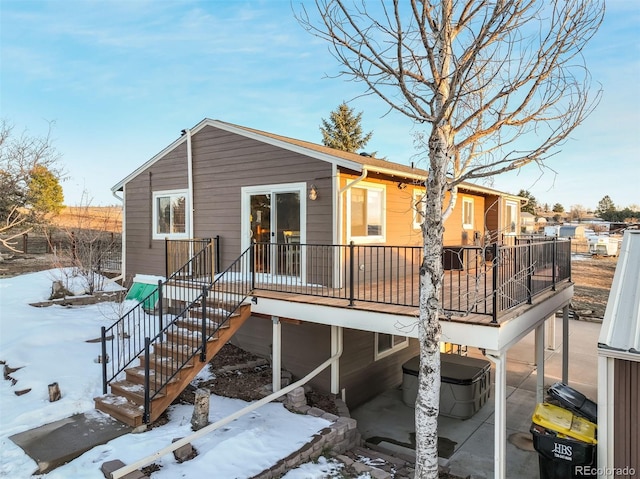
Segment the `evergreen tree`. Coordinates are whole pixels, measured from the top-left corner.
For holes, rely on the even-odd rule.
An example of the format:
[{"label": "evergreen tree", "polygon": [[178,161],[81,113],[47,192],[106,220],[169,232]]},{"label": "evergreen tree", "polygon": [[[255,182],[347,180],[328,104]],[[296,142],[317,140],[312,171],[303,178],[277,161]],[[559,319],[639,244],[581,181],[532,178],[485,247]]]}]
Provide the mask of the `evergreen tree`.
[{"label": "evergreen tree", "polygon": [[58,214],[62,208],[64,199],[62,186],[60,185],[59,178],[47,168],[41,165],[37,165],[31,172],[28,187],[27,200],[32,209],[41,214],[47,214],[49,213]]},{"label": "evergreen tree", "polygon": [[527,212],[535,215],[537,207],[537,201],[535,197],[527,190],[521,189],[517,195],[527,199],[528,203],[521,208],[521,212]]},{"label": "evergreen tree", "polygon": [[616,211],[615,206],[611,198],[607,195],[600,200],[594,214],[603,219],[607,219],[605,217],[611,215],[609,214]]},{"label": "evergreen tree", "polygon": [[372,132],[363,135],[361,124],[362,111],[357,114],[343,102],[335,111],[331,112],[329,120],[323,119],[320,128],[323,137],[322,141],[325,146],[349,152],[355,152],[363,148],[368,142],[372,136]]},{"label": "evergreen tree", "polygon": [[565,210],[562,204],[558,203],[555,203],[552,209],[553,212],[559,213],[563,213]]}]

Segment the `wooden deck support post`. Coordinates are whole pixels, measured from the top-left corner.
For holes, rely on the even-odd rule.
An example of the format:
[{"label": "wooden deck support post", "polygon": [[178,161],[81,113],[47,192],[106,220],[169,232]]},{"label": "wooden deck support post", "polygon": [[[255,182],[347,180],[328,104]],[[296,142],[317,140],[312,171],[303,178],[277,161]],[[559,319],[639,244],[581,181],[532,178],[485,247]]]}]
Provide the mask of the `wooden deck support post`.
[{"label": "wooden deck support post", "polygon": [[563,334],[562,345],[563,350],[562,353],[562,381],[564,384],[568,384],[568,374],[569,352],[569,305],[564,306],[562,311],[563,315],[563,319],[562,334]]},{"label": "wooden deck support post", "polygon": [[557,347],[556,336],[556,328],[555,313],[546,320],[547,326],[547,336],[546,349],[548,350],[555,351]]},{"label": "wooden deck support post", "polygon": [[494,351],[486,354],[487,358],[491,360],[495,365],[496,374],[494,388],[495,386],[495,406],[494,415],[495,419],[494,426],[494,479],[506,479],[506,356],[504,352],[500,351]]},{"label": "wooden deck support post", "polygon": [[272,321],[273,325],[272,330],[272,388],[273,392],[279,391],[281,388],[281,324],[278,316],[272,316]]},{"label": "wooden deck support post", "polygon": [[536,371],[537,375],[536,388],[536,400],[538,404],[544,402],[545,388],[545,360],[544,356],[545,348],[545,321],[542,321],[535,329],[535,341]]},{"label": "wooden deck support post", "polygon": [[[336,326],[331,326],[331,356],[333,356],[342,350],[343,331],[342,327]],[[340,384],[339,379],[340,375],[339,366],[339,361],[335,361],[331,366],[331,394],[339,394],[339,390]]]}]

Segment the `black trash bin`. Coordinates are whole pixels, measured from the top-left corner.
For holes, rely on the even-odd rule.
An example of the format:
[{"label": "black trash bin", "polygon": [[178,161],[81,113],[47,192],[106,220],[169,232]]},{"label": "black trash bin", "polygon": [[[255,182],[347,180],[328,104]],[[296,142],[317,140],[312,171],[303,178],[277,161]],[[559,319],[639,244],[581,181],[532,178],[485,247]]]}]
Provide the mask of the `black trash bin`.
[{"label": "black trash bin", "polygon": [[559,402],[561,406],[594,423],[597,423],[597,404],[584,396],[583,394],[576,390],[561,382],[557,382],[548,389],[548,393],[550,397]]},{"label": "black trash bin", "polygon": [[539,456],[540,479],[559,479],[596,478],[596,425],[584,418],[576,415],[570,410],[547,403],[541,403],[536,406],[532,419],[531,432],[533,436],[533,445]]}]

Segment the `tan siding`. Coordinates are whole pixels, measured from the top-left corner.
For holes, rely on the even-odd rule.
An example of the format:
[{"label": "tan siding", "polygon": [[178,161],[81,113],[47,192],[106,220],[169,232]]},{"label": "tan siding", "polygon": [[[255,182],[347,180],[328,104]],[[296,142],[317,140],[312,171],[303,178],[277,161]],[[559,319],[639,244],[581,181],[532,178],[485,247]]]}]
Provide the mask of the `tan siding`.
[{"label": "tan siding", "polygon": [[615,403],[614,410],[614,468],[621,468],[629,467],[635,470],[635,475],[615,475],[622,479],[640,478],[640,362],[627,361],[616,359],[614,363],[614,399]]},{"label": "tan siding", "polygon": [[484,214],[486,231],[490,232],[492,238],[495,238],[496,233],[501,229],[499,218],[500,205],[501,199],[496,196],[488,196],[485,200],[485,210]]},{"label": "tan siding", "polygon": [[[413,228],[413,220],[412,207],[414,187],[410,184],[401,183],[404,187],[398,188],[399,179],[391,179],[375,174],[369,174],[363,183],[373,183],[385,186],[386,203],[385,208],[386,238],[385,245],[420,245],[422,241],[421,230]],[[348,231],[346,226],[347,196],[345,191],[342,198],[343,235],[342,242],[346,244]],[[340,172],[340,188],[354,181],[359,175],[351,174],[347,172]]]},{"label": "tan siding", "polygon": [[[386,178],[381,175],[369,174],[363,182],[381,184],[386,186],[386,245],[422,245],[422,239],[421,230],[414,227],[414,220],[412,208],[414,191],[423,190],[419,185],[403,183],[395,179]],[[481,238],[485,230],[484,222],[485,214],[485,200],[484,196],[460,193],[453,211],[445,223],[445,229],[443,241],[445,245],[457,245],[474,244],[474,232],[480,232]],[[462,227],[462,198],[472,198],[474,202],[474,228],[465,231]],[[342,203],[342,215],[344,219],[343,232],[343,242],[347,242],[346,212],[347,214],[346,193]],[[356,179],[358,175],[342,172],[340,184],[341,188]],[[400,189],[397,184],[403,185]]]}]

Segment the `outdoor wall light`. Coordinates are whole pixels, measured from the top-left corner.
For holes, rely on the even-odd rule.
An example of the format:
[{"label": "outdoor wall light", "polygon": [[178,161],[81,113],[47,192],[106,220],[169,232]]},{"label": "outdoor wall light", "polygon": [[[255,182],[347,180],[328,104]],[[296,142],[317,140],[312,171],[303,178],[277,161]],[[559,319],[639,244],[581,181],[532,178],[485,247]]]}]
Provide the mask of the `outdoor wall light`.
[{"label": "outdoor wall light", "polygon": [[318,195],[318,191],[316,186],[314,185],[316,184],[311,184],[309,188],[308,195],[309,200],[314,201],[317,199]]}]

